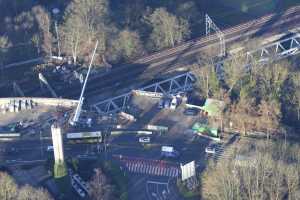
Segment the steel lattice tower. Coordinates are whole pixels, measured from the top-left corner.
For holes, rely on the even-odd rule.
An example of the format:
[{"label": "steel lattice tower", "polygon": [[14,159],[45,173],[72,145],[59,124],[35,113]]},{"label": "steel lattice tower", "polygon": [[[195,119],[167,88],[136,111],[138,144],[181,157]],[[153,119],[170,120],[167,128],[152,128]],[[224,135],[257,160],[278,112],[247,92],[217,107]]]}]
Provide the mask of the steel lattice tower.
[{"label": "steel lattice tower", "polygon": [[210,36],[211,30],[212,30],[217,33],[216,34],[220,41],[220,52],[219,56],[222,57],[224,57],[226,53],[225,42],[225,36],[223,32],[219,29],[209,16],[208,14],[205,15],[206,27],[206,36]]}]

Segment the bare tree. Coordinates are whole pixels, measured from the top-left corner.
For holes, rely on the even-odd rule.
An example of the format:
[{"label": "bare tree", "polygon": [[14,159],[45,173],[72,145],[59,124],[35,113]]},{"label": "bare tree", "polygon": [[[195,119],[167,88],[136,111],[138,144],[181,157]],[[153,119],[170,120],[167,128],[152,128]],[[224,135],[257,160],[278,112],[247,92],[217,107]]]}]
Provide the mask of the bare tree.
[{"label": "bare tree", "polygon": [[28,185],[19,188],[16,184],[12,177],[7,174],[8,173],[0,172],[0,199],[3,200],[53,200],[53,199],[50,195],[45,189],[41,188],[34,188]]},{"label": "bare tree", "polygon": [[291,77],[293,78],[294,90],[295,92],[292,98],[293,98],[292,101],[293,104],[296,105],[297,113],[297,118],[299,122],[300,118],[300,72],[295,72],[293,76]]},{"label": "bare tree", "polygon": [[282,94],[282,89],[281,91],[284,82],[288,77],[288,73],[289,63],[285,62],[280,62],[274,64],[262,67],[259,71],[259,83],[258,87],[260,88],[261,97],[266,100],[278,100]]},{"label": "bare tree", "polygon": [[281,116],[280,104],[274,100],[269,102],[262,100],[259,106],[259,110],[260,118],[259,117],[260,122],[258,125],[258,127],[262,130],[266,130],[269,139],[270,133],[279,128]]},{"label": "bare tree", "polygon": [[0,172],[0,199],[3,200],[15,200],[16,198],[18,188],[15,182],[12,177],[7,174],[8,173]]},{"label": "bare tree", "polygon": [[213,65],[210,61],[202,61],[202,58],[198,58],[198,64],[193,65],[195,74],[197,77],[197,86],[207,99],[212,97],[217,98],[220,91],[220,85],[219,80],[218,80],[216,71]]},{"label": "bare tree", "polygon": [[109,200],[112,194],[111,193],[111,186],[109,185],[105,176],[101,170],[102,169],[97,168],[96,170],[95,168],[95,175],[94,175],[89,183],[90,187],[90,194],[93,200]]},{"label": "bare tree", "polygon": [[203,175],[202,178],[203,185],[202,188],[202,195],[203,199],[212,200],[230,200],[237,199],[240,193],[239,180],[235,175],[233,169],[233,165],[228,161],[223,160],[225,161],[222,163],[222,167],[220,164],[215,165],[211,163],[208,169]]},{"label": "bare tree", "polygon": [[244,129],[241,131],[245,136],[249,130],[253,130],[255,128],[256,124],[257,112],[256,112],[254,103],[252,99],[244,98],[242,99],[240,99],[239,102],[234,104],[230,105],[228,112],[229,112],[228,115],[230,119],[230,120],[233,124],[233,125],[236,129],[240,129],[238,128],[241,127]]},{"label": "bare tree", "polygon": [[152,32],[150,36],[151,44],[154,48],[155,49],[161,49],[167,47],[171,47],[189,37],[190,33],[189,26],[187,21],[181,18],[178,19],[178,18],[170,13],[164,8],[157,8],[147,19],[152,29]]},{"label": "bare tree", "polygon": [[243,77],[244,77],[246,73],[245,63],[245,57],[239,54],[232,56],[232,59],[229,59],[224,62],[224,67],[225,77],[225,81],[229,89],[228,88],[228,93],[230,93],[234,88],[237,84],[241,84],[241,81]]},{"label": "bare tree", "polygon": [[[232,199],[236,200],[240,199],[255,200],[265,200],[272,199],[276,200],[289,198],[291,200],[298,199],[296,192],[300,189],[299,184],[299,175],[300,169],[296,163],[288,163],[280,158],[280,156],[274,154],[283,154],[279,151],[288,151],[287,154],[291,154],[294,160],[296,155],[295,155],[289,150],[281,148],[275,153],[273,151],[273,146],[279,145],[265,142],[255,144],[255,150],[251,150],[247,145],[253,145],[253,143],[249,142],[240,147],[237,153],[241,153],[253,155],[246,160],[242,160],[238,163],[237,160],[228,160],[222,159],[215,165],[209,165],[202,177],[202,198],[212,200],[225,199]],[[299,151],[299,146],[297,146],[297,151]],[[245,153],[244,149],[247,149]]]},{"label": "bare tree", "polygon": [[52,44],[53,36],[51,32],[50,33],[51,21],[49,13],[42,7],[40,6],[34,6],[32,10],[33,14],[35,17],[38,25],[39,33],[39,37],[41,42],[38,43],[41,47],[42,52],[46,54],[47,55],[52,55]]},{"label": "bare tree", "polygon": [[62,32],[62,45],[64,53],[69,54],[71,53],[75,64],[78,56],[84,58],[89,55],[90,51],[94,46],[94,41],[97,39],[99,42],[97,53],[103,54],[106,49],[107,43],[107,39],[106,34],[108,31],[107,21],[108,9],[108,0],[73,0],[66,9],[66,13],[64,17],[64,23],[61,28]]},{"label": "bare tree", "polygon": [[47,191],[41,188],[37,188],[37,189],[32,187],[28,185],[22,186],[18,193],[17,196],[16,200],[53,200],[53,199]]},{"label": "bare tree", "polygon": [[119,33],[117,40],[114,41],[113,46],[115,50],[114,52],[116,57],[119,57],[119,59],[129,60],[143,54],[143,48],[142,43],[139,36],[137,32],[133,32],[127,29],[125,29]]},{"label": "bare tree", "polygon": [[[6,58],[8,55],[7,56],[8,49],[7,49],[9,46],[10,45],[9,40],[7,36],[0,36],[0,68],[2,68],[2,65],[4,65],[5,61],[6,63]],[[3,79],[3,74],[2,69],[1,70],[0,72],[1,74],[1,79]]]},{"label": "bare tree", "polygon": [[83,27],[80,27],[80,25],[76,20],[76,18],[74,18],[70,17],[61,28],[62,32],[59,34],[61,34],[62,42],[62,47],[65,54],[71,54],[73,59],[73,62],[76,66],[77,62],[77,59],[78,55],[81,55],[82,50],[79,46],[83,44],[84,42],[84,37],[85,39]]},{"label": "bare tree", "polygon": [[296,196],[296,192],[299,188],[299,184],[300,182],[299,178],[300,174],[299,173],[299,169],[297,169],[297,164],[290,164],[292,165],[285,166],[285,173],[287,186],[288,192],[288,200],[295,200],[299,197]]}]

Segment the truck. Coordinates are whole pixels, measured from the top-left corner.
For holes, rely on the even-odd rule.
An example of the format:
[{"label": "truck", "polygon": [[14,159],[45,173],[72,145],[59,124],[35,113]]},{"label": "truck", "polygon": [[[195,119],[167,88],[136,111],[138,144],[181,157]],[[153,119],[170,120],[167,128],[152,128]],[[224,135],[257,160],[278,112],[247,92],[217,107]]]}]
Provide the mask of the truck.
[{"label": "truck", "polygon": [[162,146],[161,149],[161,156],[164,157],[175,158],[179,156],[179,152],[174,149],[174,147],[170,146]]}]

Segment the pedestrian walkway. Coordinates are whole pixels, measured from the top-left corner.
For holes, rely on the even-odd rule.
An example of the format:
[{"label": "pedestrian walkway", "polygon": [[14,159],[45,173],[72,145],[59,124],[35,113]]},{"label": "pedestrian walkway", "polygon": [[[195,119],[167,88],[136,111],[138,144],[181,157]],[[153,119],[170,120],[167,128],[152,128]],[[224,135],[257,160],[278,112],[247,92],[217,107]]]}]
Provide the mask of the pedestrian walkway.
[{"label": "pedestrian walkway", "polygon": [[157,176],[177,177],[180,175],[180,171],[179,167],[175,164],[161,160],[156,160],[137,158],[133,158],[123,157],[119,159],[125,166],[129,172],[135,173],[152,175]]}]

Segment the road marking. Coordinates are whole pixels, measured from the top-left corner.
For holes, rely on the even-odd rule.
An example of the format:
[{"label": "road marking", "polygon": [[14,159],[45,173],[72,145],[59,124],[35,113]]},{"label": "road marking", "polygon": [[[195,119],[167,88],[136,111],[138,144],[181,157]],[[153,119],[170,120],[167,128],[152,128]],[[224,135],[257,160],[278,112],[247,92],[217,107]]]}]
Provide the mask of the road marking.
[{"label": "road marking", "polygon": [[[168,197],[169,192],[170,194],[168,186],[169,184],[169,180],[166,184],[166,182],[153,181],[147,181],[146,186],[146,190],[148,198],[148,199],[152,199],[151,197],[149,198],[149,186],[150,184],[155,185],[155,190],[157,191],[153,192],[152,190],[151,194],[153,198],[154,197],[157,200],[166,200]],[[159,190],[159,186],[163,186],[167,188],[163,189],[161,193],[160,194]]]},{"label": "road marking", "polygon": [[124,160],[125,163],[124,164],[127,169],[131,172],[136,173],[153,175],[160,176],[165,176],[174,177],[178,176],[179,172],[177,167],[173,166],[168,166],[168,164],[162,164],[161,161],[155,161],[151,162],[135,160],[133,161],[128,160]]}]

